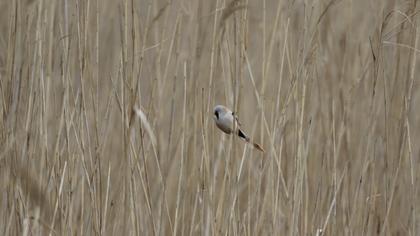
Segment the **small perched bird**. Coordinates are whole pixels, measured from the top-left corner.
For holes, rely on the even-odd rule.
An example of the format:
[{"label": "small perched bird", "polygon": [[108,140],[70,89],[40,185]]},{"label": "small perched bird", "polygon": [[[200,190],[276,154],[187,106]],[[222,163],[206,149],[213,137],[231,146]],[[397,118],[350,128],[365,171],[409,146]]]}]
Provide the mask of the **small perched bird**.
[{"label": "small perched bird", "polygon": [[[252,143],[250,139],[240,128],[240,124],[236,115],[230,110],[226,107],[221,105],[218,105],[214,107],[214,116],[215,122],[218,128],[222,130],[224,132],[228,134],[234,133],[247,142],[247,143],[251,143],[255,148],[263,152],[264,152],[263,148],[258,144],[253,142]],[[236,128],[235,133],[234,131]]]}]

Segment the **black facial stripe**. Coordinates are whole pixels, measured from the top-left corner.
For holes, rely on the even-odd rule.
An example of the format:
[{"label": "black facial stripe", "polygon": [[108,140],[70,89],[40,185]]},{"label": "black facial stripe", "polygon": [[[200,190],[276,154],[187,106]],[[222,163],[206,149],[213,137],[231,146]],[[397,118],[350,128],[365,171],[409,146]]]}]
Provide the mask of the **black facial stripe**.
[{"label": "black facial stripe", "polygon": [[219,114],[217,110],[214,112],[214,116],[215,115],[218,120],[219,118]]}]

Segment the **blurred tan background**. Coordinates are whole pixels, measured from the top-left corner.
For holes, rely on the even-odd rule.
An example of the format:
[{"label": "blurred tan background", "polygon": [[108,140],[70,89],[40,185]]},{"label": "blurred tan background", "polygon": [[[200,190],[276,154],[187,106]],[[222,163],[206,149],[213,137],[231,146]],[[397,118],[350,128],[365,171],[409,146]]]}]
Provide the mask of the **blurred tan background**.
[{"label": "blurred tan background", "polygon": [[[4,235],[95,235],[357,235],[418,235],[420,229],[418,180],[420,128],[419,95],[419,55],[418,6],[417,1],[305,0],[169,1],[119,1],[17,0],[0,2],[0,189],[0,232]],[[213,123],[213,107],[218,104],[226,105],[237,113],[245,131],[265,148],[265,153],[260,153],[236,138],[223,134]],[[146,115],[141,119],[133,110],[136,106]]]}]

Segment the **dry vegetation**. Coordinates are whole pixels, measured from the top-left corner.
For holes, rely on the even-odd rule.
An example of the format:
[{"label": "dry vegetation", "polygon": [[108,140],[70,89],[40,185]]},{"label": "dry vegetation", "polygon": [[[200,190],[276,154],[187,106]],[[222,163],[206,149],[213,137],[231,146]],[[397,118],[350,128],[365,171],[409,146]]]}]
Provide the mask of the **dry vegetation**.
[{"label": "dry vegetation", "polygon": [[[414,0],[284,0],[140,1],[86,0],[17,0],[0,2],[0,235],[416,235],[420,235],[419,154],[420,131],[419,36],[419,4]],[[244,129],[267,150],[263,155],[240,140],[224,134],[214,126],[212,110],[215,104],[224,104],[236,111]]]}]

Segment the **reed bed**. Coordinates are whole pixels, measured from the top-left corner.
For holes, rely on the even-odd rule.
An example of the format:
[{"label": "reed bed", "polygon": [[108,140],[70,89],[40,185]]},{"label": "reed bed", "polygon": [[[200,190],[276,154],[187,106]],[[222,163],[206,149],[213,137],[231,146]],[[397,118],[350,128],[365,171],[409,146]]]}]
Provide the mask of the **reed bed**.
[{"label": "reed bed", "polygon": [[[420,228],[419,210],[420,114],[419,51],[419,4],[414,0],[317,0],[267,0],[199,1],[177,0],[136,1],[88,0],[16,0],[0,2],[0,235],[419,235]],[[213,107],[218,104],[226,105],[236,112],[245,131],[266,150],[262,153],[241,141],[218,130],[213,121]]]}]

